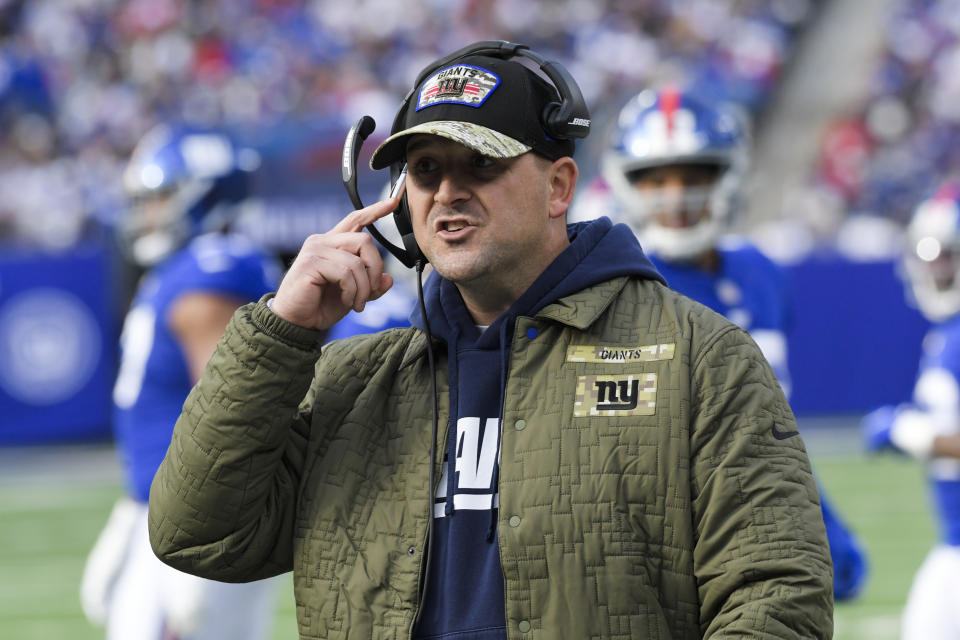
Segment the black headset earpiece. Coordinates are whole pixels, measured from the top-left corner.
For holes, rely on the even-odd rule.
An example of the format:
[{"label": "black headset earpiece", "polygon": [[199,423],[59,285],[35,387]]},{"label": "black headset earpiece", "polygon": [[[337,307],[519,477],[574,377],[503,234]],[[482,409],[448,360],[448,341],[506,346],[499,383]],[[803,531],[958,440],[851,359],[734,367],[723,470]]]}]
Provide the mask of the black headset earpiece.
[{"label": "black headset earpiece", "polygon": [[[579,87],[569,72],[559,63],[545,59],[522,44],[490,39],[468,45],[436,61],[420,72],[412,88],[403,99],[392,124],[390,135],[402,131],[407,111],[416,89],[430,74],[464,57],[478,55],[508,59],[521,56],[532,60],[555,86],[561,102],[551,102],[545,108],[540,118],[542,127],[550,137],[560,140],[570,140],[587,137],[591,123],[588,109]],[[404,246],[398,247],[390,242],[371,224],[366,228],[381,245],[408,268],[427,261],[415,240],[407,197],[405,193],[393,215]],[[343,150],[342,167],[343,181],[353,204],[358,209],[363,208],[356,186],[356,169],[360,146],[375,128],[373,118],[364,115],[349,131]],[[403,173],[404,162],[391,164],[391,185],[395,185]]]},{"label": "black headset earpiece", "polygon": [[555,86],[561,99],[559,103],[553,102],[547,105],[541,115],[541,121],[545,130],[551,137],[561,140],[569,140],[586,137],[589,133],[591,123],[588,109],[579,86],[565,67],[554,61],[548,61],[524,45],[504,43],[517,48],[515,55],[523,56],[533,60]]},{"label": "black headset earpiece", "polygon": [[[406,193],[404,192],[398,206],[393,215],[397,229],[400,234],[405,254],[404,258],[395,255],[405,266],[414,267],[418,261],[429,262],[416,241],[412,225],[412,220]],[[390,182],[395,188],[399,187],[398,180],[406,178],[405,172],[406,164],[399,162],[390,166],[391,178]]]}]

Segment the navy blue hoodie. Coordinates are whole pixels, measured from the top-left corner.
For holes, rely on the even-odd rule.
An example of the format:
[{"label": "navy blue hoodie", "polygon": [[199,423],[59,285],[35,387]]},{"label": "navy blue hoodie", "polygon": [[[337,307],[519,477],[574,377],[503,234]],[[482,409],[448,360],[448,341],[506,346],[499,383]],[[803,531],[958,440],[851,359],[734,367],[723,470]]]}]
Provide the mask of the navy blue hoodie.
[{"label": "navy blue hoodie", "polygon": [[[630,228],[603,218],[567,226],[571,243],[508,310],[481,334],[469,313],[456,286],[435,273],[427,280],[424,293],[426,311],[433,336],[443,339],[448,348],[450,399],[449,445],[437,493],[434,514],[434,533],[425,609],[415,636],[423,639],[490,640],[506,638],[503,578],[496,535],[497,495],[501,415],[513,329],[517,316],[532,316],[548,304],[597,283],[626,275],[665,282],[645,255]],[[423,320],[418,307],[411,316],[412,325],[424,329]]]}]

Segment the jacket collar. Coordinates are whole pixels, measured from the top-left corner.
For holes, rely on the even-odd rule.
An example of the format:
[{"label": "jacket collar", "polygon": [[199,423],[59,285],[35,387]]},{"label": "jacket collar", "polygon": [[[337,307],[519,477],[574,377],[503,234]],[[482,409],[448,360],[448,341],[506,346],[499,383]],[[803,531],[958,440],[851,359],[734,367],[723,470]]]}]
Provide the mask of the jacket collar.
[{"label": "jacket collar", "polygon": [[631,276],[620,276],[615,278],[596,284],[562,298],[548,305],[538,312],[534,317],[552,320],[583,331],[593,324],[608,307],[631,279]]},{"label": "jacket collar", "polygon": [[[400,367],[402,369],[412,364],[421,358],[426,356],[427,339],[426,334],[423,330],[416,328],[410,328],[412,335],[402,359]],[[441,343],[440,339],[435,338],[433,340],[435,347]]]},{"label": "jacket collar", "polygon": [[[591,286],[551,303],[534,315],[538,318],[553,321],[570,326],[579,330],[586,330],[601,316],[631,279],[631,276],[620,276]],[[408,345],[401,364],[401,368],[409,365],[426,355],[426,334],[421,330],[416,330]],[[440,344],[441,340],[434,338],[435,345]]]}]

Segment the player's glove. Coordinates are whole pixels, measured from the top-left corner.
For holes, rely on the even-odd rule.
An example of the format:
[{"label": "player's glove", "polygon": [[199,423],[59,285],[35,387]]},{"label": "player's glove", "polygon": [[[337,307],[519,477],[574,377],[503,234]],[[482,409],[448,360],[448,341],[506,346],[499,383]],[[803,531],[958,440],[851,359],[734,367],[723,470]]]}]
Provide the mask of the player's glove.
[{"label": "player's glove", "polygon": [[866,415],[862,422],[862,429],[867,448],[873,451],[891,447],[919,459],[928,459],[932,453],[933,443],[939,432],[933,421],[928,414],[910,405],[902,405],[898,407],[882,407]]},{"label": "player's glove", "polygon": [[889,405],[874,410],[864,416],[861,421],[861,430],[865,446],[868,451],[878,451],[889,448],[893,448],[890,433],[896,415],[897,407]]}]

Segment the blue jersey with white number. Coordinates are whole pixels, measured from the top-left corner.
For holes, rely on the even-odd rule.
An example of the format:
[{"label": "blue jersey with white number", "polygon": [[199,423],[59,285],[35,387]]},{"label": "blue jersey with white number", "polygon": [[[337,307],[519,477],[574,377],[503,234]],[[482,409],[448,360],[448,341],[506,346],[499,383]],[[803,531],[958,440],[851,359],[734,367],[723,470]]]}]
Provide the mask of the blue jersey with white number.
[{"label": "blue jersey with white number", "polygon": [[276,288],[279,274],[277,264],[241,237],[212,234],[199,237],[156,267],[142,279],[125,321],[121,338],[121,365],[114,389],[114,436],[123,461],[128,491],[135,499],[146,502],[151,482],[164,456],[183,403],[193,385],[183,351],[169,325],[169,313],[174,302],[183,294],[194,292],[210,293],[234,299],[239,303],[253,301]]}]

